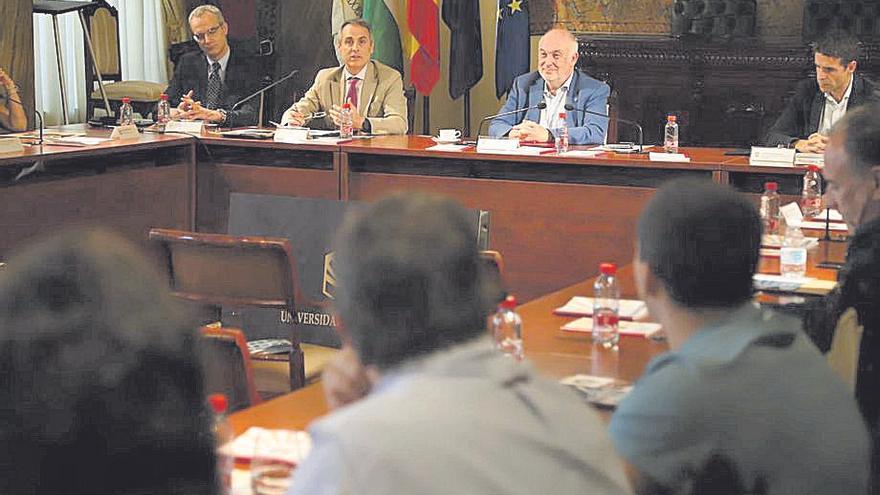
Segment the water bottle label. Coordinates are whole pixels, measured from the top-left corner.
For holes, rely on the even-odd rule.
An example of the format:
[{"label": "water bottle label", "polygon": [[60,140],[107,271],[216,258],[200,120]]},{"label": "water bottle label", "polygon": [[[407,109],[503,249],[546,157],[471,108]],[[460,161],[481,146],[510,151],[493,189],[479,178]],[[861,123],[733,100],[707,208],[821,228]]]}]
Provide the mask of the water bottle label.
[{"label": "water bottle label", "polygon": [[619,318],[618,314],[611,312],[598,312],[594,317],[594,326],[618,326]]},{"label": "water bottle label", "polygon": [[807,259],[807,252],[805,248],[801,247],[782,247],[780,251],[780,264],[785,265],[806,265]]}]

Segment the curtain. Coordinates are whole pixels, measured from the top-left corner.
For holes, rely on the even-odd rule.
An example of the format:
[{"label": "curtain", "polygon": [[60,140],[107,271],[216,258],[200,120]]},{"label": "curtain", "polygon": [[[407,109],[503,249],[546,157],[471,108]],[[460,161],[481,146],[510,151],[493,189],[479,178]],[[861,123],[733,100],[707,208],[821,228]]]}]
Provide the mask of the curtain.
[{"label": "curtain", "polygon": [[[163,83],[168,83],[167,44],[164,25],[162,0],[107,0],[119,10],[119,27],[122,76],[124,80],[139,80]],[[62,123],[62,106],[51,15],[34,15],[35,88],[36,108],[44,114],[46,125],[56,125]],[[62,50],[65,86],[67,90],[67,106],[71,123],[84,122],[86,117],[85,59],[86,53],[81,25],[77,14],[69,13],[57,17]]]}]

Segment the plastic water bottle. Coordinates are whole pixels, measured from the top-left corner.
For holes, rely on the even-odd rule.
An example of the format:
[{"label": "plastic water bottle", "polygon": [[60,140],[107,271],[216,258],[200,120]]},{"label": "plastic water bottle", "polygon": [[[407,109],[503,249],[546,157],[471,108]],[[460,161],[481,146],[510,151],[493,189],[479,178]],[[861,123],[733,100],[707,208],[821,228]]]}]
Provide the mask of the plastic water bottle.
[{"label": "plastic water bottle", "polygon": [[679,148],[679,127],[677,123],[677,119],[675,115],[668,115],[666,125],[665,123],[664,138],[664,148],[667,153],[677,153]]},{"label": "plastic water bottle", "polygon": [[813,217],[819,214],[823,209],[821,193],[821,177],[819,173],[819,169],[817,165],[809,165],[807,171],[804,176],[801,203],[801,209],[804,217]]},{"label": "plastic water bottle", "polygon": [[171,120],[171,112],[170,105],[168,99],[168,95],[164,93],[160,95],[160,99],[157,105],[156,118],[156,123],[160,124],[164,124]]},{"label": "plastic water bottle", "polygon": [[760,216],[762,221],[763,231],[763,235],[779,235],[780,213],[780,199],[777,190],[779,185],[775,182],[766,182],[764,186],[764,191],[761,197],[760,204]]},{"label": "plastic water bottle", "polygon": [[213,432],[217,450],[217,474],[219,479],[219,483],[223,493],[227,494],[231,493],[231,477],[234,464],[234,457],[229,455],[224,455],[220,453],[219,448],[234,439],[234,433],[232,428],[227,419],[228,401],[227,397],[223,394],[217,394],[212,394],[208,397],[208,401],[214,414],[213,427]]},{"label": "plastic water bottle", "polygon": [[499,305],[496,313],[493,315],[491,325],[496,348],[506,355],[518,361],[523,359],[522,326],[522,319],[516,311],[517,301],[513,295],[508,295]]},{"label": "plastic water bottle", "polygon": [[352,137],[353,133],[353,128],[351,104],[347,102],[342,105],[340,116],[340,138],[348,138]]},{"label": "plastic water bottle", "polygon": [[122,103],[119,110],[119,117],[117,122],[119,126],[126,125],[130,125],[134,123],[133,115],[133,111],[132,107],[130,103],[130,99],[129,97],[122,98]]},{"label": "plastic water bottle", "polygon": [[616,277],[616,265],[612,263],[603,263],[599,264],[600,274],[594,282],[593,319],[592,338],[593,342],[599,343],[608,348],[617,348],[619,340],[618,326],[619,322],[619,289]]},{"label": "plastic water bottle", "polygon": [[568,127],[565,120],[566,116],[565,112],[560,112],[558,116],[561,122],[561,126],[557,129],[555,139],[556,154],[563,154],[569,152],[569,136]]},{"label": "plastic water bottle", "polygon": [[806,273],[807,257],[807,251],[805,245],[805,239],[800,229],[794,226],[787,226],[780,253],[780,271],[782,276],[797,278],[804,277]]}]

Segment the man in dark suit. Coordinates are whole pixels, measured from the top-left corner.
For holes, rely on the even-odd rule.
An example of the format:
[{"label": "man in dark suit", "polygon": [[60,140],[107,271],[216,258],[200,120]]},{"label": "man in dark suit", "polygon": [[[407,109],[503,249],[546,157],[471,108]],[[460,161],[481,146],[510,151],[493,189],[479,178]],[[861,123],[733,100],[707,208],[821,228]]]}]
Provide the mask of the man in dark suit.
[{"label": "man in dark suit", "polygon": [[227,40],[228,26],[221,11],[213,5],[202,5],[194,8],[189,17],[190,28],[201,50],[183,55],[177,65],[174,76],[166,90],[172,105],[177,107],[173,112],[176,118],[197,119],[230,127],[256,125],[257,103],[255,99],[245,103],[233,111],[232,106],[258,89],[258,73],[252,60],[232,49]]},{"label": "man in dark suit", "polygon": [[765,140],[765,145],[793,147],[802,152],[823,153],[827,145],[829,129],[848,111],[870,101],[880,101],[880,95],[876,84],[856,74],[858,51],[858,42],[853,36],[834,30],[817,43],[813,48],[816,77],[799,83],[792,98],[769,132]]},{"label": "man in dark suit", "polygon": [[[604,142],[608,122],[607,118],[584,113],[585,110],[606,115],[610,88],[605,84],[575,69],[578,53],[577,39],[565,29],[554,29],[547,32],[539,41],[539,70],[517,77],[499,114],[519,109],[524,111],[492,119],[488,133],[494,137],[507,136],[523,140],[545,142],[554,140],[556,131],[563,123],[568,127],[570,144],[600,144]],[[529,108],[542,102],[546,104],[545,109]],[[564,120],[559,118],[560,112],[565,114]],[[567,112],[566,106],[574,109]]]}]

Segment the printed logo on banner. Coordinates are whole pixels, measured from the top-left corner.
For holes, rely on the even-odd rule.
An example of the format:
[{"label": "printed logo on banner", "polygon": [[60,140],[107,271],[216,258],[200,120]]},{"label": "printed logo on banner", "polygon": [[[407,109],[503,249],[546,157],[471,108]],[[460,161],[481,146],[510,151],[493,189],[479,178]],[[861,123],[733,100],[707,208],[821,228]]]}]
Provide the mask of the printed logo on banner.
[{"label": "printed logo on banner", "polygon": [[324,272],[322,287],[322,292],[328,299],[335,299],[336,278],[333,266],[334,253],[330,252],[325,255],[324,260]]}]

